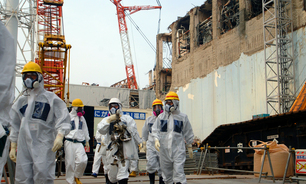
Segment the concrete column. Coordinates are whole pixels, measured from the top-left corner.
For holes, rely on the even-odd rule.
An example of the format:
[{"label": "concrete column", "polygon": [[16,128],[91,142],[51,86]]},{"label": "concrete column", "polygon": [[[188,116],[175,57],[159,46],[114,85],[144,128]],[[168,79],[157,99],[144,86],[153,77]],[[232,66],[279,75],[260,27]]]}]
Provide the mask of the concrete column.
[{"label": "concrete column", "polygon": [[155,91],[157,99],[158,98],[160,98],[161,86],[161,78],[160,74],[163,67],[163,45],[162,34],[158,34],[156,37],[156,65],[155,69],[156,79],[156,86]]},{"label": "concrete column", "polygon": [[245,28],[246,12],[246,2],[244,1],[250,1],[248,0],[239,0],[239,25],[238,30],[239,30],[238,32],[240,36],[243,36],[245,33]]},{"label": "concrete column", "polygon": [[220,11],[218,5],[217,0],[212,0],[212,19],[213,35],[213,40],[218,39],[218,38],[220,35],[220,29],[218,28],[219,26],[220,16],[221,18],[220,13]]},{"label": "concrete column", "polygon": [[192,9],[191,9],[189,13],[190,17],[189,27],[190,33],[190,52],[191,54],[194,50],[196,46],[196,41],[195,43],[196,37],[196,29],[195,16],[196,8]]}]

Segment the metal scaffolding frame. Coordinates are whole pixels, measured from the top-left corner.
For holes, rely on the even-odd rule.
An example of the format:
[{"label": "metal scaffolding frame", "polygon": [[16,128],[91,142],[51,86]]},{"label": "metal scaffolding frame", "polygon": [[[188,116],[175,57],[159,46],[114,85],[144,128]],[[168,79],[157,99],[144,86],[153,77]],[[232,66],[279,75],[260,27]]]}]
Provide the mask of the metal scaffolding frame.
[{"label": "metal scaffolding frame", "polygon": [[36,9],[36,0],[0,0],[0,19],[5,25],[12,35],[17,41],[17,46],[16,50],[17,54],[16,65],[16,77],[21,77],[21,71],[26,63],[30,61],[34,61],[35,55],[34,44],[35,46],[35,31]]},{"label": "metal scaffolding frame", "polygon": [[295,99],[295,83],[294,60],[293,39],[292,35],[293,31],[292,14],[292,4],[291,0],[262,0],[263,4],[263,26],[264,48],[265,68],[266,90],[266,103],[267,113],[271,115],[288,112]]}]

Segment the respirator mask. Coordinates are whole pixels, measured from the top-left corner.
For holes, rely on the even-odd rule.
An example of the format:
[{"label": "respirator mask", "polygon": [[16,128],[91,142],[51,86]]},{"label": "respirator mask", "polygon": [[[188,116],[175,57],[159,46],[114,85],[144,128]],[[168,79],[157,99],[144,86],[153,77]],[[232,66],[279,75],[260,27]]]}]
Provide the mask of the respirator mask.
[{"label": "respirator mask", "polygon": [[86,113],[85,112],[82,107],[77,107],[76,112],[77,110],[77,116],[81,117],[82,116]]},{"label": "respirator mask", "polygon": [[167,100],[166,102],[165,109],[167,112],[171,112],[175,111],[175,108],[173,102],[171,100]]},{"label": "respirator mask", "polygon": [[22,75],[22,77],[24,86],[28,89],[31,89],[39,87],[39,84],[41,81],[42,80],[40,75],[36,72],[27,72]]},{"label": "respirator mask", "polygon": [[115,114],[120,112],[119,105],[120,104],[114,103],[113,103],[109,105],[109,108],[110,114]]},{"label": "respirator mask", "polygon": [[153,113],[156,117],[163,112],[162,106],[160,105],[155,105],[153,108]]}]

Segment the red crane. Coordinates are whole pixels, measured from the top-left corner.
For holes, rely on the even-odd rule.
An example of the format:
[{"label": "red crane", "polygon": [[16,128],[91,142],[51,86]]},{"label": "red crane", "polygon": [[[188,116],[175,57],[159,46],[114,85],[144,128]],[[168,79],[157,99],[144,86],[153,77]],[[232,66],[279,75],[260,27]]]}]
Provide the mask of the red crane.
[{"label": "red crane", "polygon": [[117,12],[118,21],[119,29],[119,34],[120,34],[123,53],[127,78],[128,88],[133,89],[138,89],[132,58],[131,53],[130,45],[128,36],[126,20],[125,21],[126,14],[125,16],[125,11],[129,11],[130,15],[138,11],[142,10],[157,9],[161,9],[161,6],[123,6],[121,3],[122,0],[109,0],[116,6]]}]

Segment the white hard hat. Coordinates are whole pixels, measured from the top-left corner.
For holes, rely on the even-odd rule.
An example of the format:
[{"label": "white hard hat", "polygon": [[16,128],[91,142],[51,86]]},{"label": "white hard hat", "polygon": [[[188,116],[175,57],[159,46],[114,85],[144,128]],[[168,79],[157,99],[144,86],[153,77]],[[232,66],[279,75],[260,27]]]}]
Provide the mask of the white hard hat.
[{"label": "white hard hat", "polygon": [[118,104],[122,105],[120,100],[117,98],[112,98],[110,99],[108,104],[114,103],[118,103]]}]

